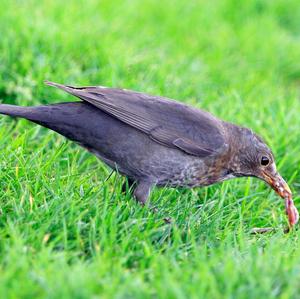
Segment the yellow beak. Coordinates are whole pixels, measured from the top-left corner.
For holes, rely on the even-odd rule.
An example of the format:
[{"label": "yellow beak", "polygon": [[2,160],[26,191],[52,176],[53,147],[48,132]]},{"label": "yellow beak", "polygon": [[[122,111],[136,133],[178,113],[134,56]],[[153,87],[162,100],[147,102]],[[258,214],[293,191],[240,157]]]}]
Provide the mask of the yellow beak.
[{"label": "yellow beak", "polygon": [[292,193],[288,185],[281,176],[277,173],[273,176],[265,172],[263,172],[263,179],[284,199],[292,196]]},{"label": "yellow beak", "polygon": [[299,218],[299,214],[297,209],[294,205],[292,198],[292,193],[289,187],[282,177],[277,173],[273,176],[265,172],[264,171],[262,177],[285,201],[286,214],[287,214],[289,222],[289,226],[292,227],[298,222]]}]

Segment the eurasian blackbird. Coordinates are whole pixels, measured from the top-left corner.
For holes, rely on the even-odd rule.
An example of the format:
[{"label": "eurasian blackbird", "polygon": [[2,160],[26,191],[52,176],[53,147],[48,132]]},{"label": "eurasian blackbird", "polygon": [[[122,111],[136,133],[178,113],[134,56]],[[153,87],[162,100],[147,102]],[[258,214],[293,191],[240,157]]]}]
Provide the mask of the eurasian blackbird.
[{"label": "eurasian blackbird", "polygon": [[292,202],[291,191],[276,169],[273,153],[260,137],[247,128],[241,127],[221,120],[206,112],[169,99],[128,90],[93,86],[89,87],[73,87],[50,82],[45,82],[51,86],[57,87],[81,99],[82,101],[62,103],[32,107],[22,107],[4,104],[0,105],[0,113],[24,118],[55,131],[79,144],[94,154],[112,168],[127,176],[134,187],[134,196],[139,203],[145,204],[153,186],[186,187],[206,186],[232,178],[253,176],[265,181],[282,197],[286,200],[286,212],[288,213],[290,225],[294,225],[298,220],[298,213]]}]

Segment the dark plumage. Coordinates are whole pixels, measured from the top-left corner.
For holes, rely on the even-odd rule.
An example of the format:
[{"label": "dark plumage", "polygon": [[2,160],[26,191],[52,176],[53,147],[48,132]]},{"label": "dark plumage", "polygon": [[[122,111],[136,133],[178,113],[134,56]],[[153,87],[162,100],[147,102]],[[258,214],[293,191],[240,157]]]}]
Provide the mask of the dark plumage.
[{"label": "dark plumage", "polygon": [[[191,187],[208,185],[228,179],[243,176],[254,176],[264,180],[283,197],[291,199],[291,193],[287,185],[277,172],[272,152],[260,138],[250,130],[220,120],[208,113],[169,99],[126,90],[101,87],[82,87],[78,88],[47,82],[48,85],[57,87],[81,99],[83,101],[32,107],[22,107],[0,104],[0,113],[24,118],[55,131],[76,142],[93,153],[108,165],[128,177],[131,182],[135,182],[134,196],[141,203],[145,203],[153,186],[186,186]],[[292,212],[295,220],[297,216],[293,207]]]}]

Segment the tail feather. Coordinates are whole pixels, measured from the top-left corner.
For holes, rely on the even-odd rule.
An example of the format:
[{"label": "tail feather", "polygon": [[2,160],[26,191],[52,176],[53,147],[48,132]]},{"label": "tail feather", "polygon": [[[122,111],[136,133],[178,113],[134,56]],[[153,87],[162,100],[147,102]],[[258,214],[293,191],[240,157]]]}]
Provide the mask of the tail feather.
[{"label": "tail feather", "polygon": [[4,104],[0,104],[0,114],[9,115],[9,116],[26,118],[29,119],[34,116],[34,111],[33,107],[23,107],[14,105]]}]

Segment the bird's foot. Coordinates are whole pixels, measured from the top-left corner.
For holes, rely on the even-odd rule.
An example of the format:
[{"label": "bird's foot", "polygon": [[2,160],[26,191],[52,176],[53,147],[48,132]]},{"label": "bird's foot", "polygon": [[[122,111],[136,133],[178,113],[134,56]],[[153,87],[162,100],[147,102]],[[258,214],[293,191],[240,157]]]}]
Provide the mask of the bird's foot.
[{"label": "bird's foot", "polygon": [[[138,203],[142,206],[146,206],[147,205],[147,201],[152,187],[153,187],[153,183],[152,182],[144,181],[139,181],[141,182],[137,182],[133,193],[134,197]],[[172,219],[169,217],[164,217],[163,220],[166,224],[168,224],[172,223]],[[150,207],[149,207],[152,212],[157,214],[159,210],[155,207],[150,205]],[[131,183],[130,186],[134,185],[135,182],[131,181],[128,180],[128,184]]]},{"label": "bird's foot", "polygon": [[[171,224],[172,222],[172,218],[170,217],[164,217],[163,220],[166,224]],[[150,207],[150,209],[154,214],[155,212],[155,214],[159,212],[159,209],[156,207]]]}]

